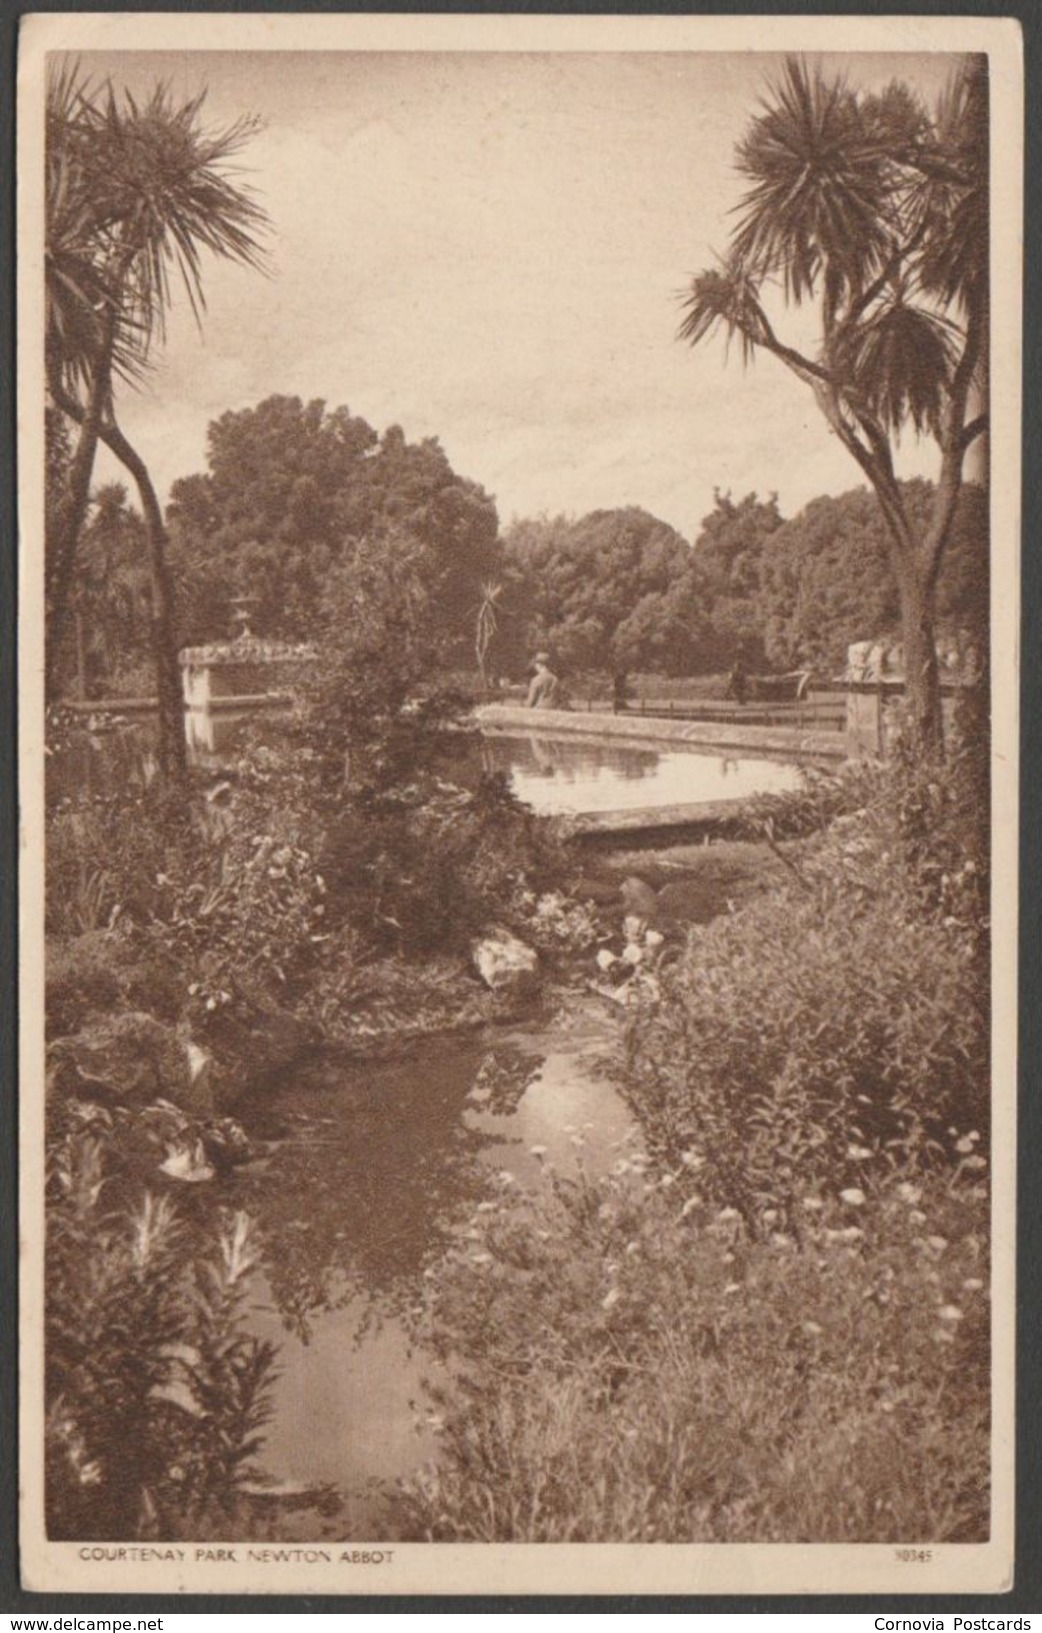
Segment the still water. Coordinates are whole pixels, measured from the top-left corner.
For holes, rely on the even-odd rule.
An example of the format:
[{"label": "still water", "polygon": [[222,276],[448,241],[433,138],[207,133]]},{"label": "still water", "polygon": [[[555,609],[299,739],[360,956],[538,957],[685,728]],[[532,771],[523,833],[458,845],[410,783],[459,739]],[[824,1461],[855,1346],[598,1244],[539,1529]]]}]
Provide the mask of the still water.
[{"label": "still water", "polygon": [[[692,805],[788,791],[799,786],[800,770],[795,764],[728,753],[562,734],[556,737],[529,731],[460,737],[454,771],[466,782],[480,771],[506,773],[514,792],[540,814],[580,814]],[[155,774],[154,723],[140,720],[110,730],[83,733],[47,770],[50,796],[108,793],[145,783]],[[192,711],[186,713],[190,762],[217,773],[252,740],[274,742],[286,727],[287,714]]]},{"label": "still water", "polygon": [[629,1114],[602,1069],[616,1036],[608,1018],[592,1007],[552,1035],[522,1030],[429,1040],[421,1057],[373,1065],[327,1060],[281,1085],[250,1129],[266,1139],[264,1157],[239,1172],[220,1200],[253,1213],[263,1234],[263,1273],[255,1277],[251,1330],[279,1345],[273,1416],[261,1461],[267,1474],[289,1489],[329,1483],[341,1489],[347,1527],[374,1537],[379,1524],[375,1485],[408,1474],[431,1456],[434,1444],[426,1419],[422,1379],[436,1376],[435,1362],[416,1343],[415,1325],[426,1282],[448,1250],[459,1245],[477,1204],[511,1180],[528,1187],[542,1184],[545,1160],[564,1171],[604,1172],[637,1139]]},{"label": "still water", "polygon": [[562,735],[556,737],[529,732],[515,735],[490,734],[483,739],[482,754],[486,770],[506,772],[516,794],[541,814],[581,814],[699,804],[792,790],[800,785],[800,770],[796,765],[764,759],[712,752]]}]

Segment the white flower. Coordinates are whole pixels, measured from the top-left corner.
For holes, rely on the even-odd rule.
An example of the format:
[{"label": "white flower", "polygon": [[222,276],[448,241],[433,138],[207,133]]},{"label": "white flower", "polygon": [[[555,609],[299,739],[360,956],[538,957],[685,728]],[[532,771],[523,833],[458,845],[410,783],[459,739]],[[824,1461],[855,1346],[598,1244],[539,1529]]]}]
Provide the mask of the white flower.
[{"label": "white flower", "polygon": [[874,1154],[869,1148],[863,1146],[851,1145],[847,1149],[847,1156],[851,1159],[857,1161],[866,1161],[871,1159]]},{"label": "white flower", "polygon": [[805,1210],[810,1211],[820,1211],[824,1205],[820,1198],[812,1196],[803,1197],[802,1205]]},{"label": "white flower", "polygon": [[848,1205],[858,1207],[864,1205],[866,1198],[864,1193],[859,1187],[852,1187],[840,1191],[839,1195],[842,1201]]},{"label": "white flower", "polygon": [[977,1291],[983,1289],[984,1283],[982,1279],[975,1277],[970,1277],[963,1280],[962,1287],[968,1291]]},{"label": "white flower", "polygon": [[724,1296],[731,1296],[741,1291],[741,1284],[733,1282],[726,1285],[723,1289]]},{"label": "white flower", "polygon": [[682,1208],[680,1217],[685,1218],[696,1208],[702,1204],[702,1199],[698,1194],[693,1194],[685,1202]]},{"label": "white flower", "polygon": [[949,1304],[941,1307],[938,1312],[938,1315],[941,1320],[951,1323],[955,1323],[963,1320],[963,1312],[959,1307],[953,1304]]},{"label": "white flower", "polygon": [[547,1155],[547,1147],[542,1144],[534,1144],[530,1149],[530,1154],[540,1160]]},{"label": "white flower", "polygon": [[920,1200],[922,1193],[921,1188],[908,1182],[901,1182],[896,1189],[896,1193],[900,1199],[910,1204],[915,1204]]},{"label": "white flower", "polygon": [[927,1238],[927,1243],[935,1252],[940,1253],[944,1251],[948,1245],[947,1239],[938,1235],[932,1235]]},{"label": "white flower", "polygon": [[823,1331],[822,1327],[817,1323],[813,1321],[804,1321],[802,1324],[802,1330],[810,1336],[814,1336],[821,1335]]},{"label": "white flower", "polygon": [[602,1300],[602,1308],[609,1311],[620,1299],[621,1293],[618,1287],[612,1287]]}]

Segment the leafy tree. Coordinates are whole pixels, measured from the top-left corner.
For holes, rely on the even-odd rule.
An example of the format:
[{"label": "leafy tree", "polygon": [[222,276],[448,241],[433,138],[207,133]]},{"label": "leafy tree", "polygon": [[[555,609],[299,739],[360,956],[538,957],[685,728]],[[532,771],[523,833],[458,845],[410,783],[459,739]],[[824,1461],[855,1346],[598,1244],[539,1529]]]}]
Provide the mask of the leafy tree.
[{"label": "leafy tree", "polygon": [[48,88],[46,198],[47,379],[52,402],[80,429],[62,500],[53,513],[48,552],[48,648],[50,665],[57,663],[79,542],[87,515],[91,474],[99,440],[109,447],[135,480],[145,518],[155,591],[154,631],[160,712],[160,755],[167,771],[184,774],[185,752],[173,598],[162,514],[146,463],[121,430],[115,412],[115,382],[136,380],[147,366],[153,341],[163,336],[173,274],[181,282],[198,317],[205,304],[202,286],[202,250],[252,266],[260,265],[258,235],[267,220],[262,210],[225,171],[256,125],[246,118],[223,130],[204,130],[200,118],[204,94],[178,105],[163,83],[140,106],[128,92],[119,98],[110,83],[97,91],[81,80],[77,69],[63,69],[52,78]]},{"label": "leafy tree", "polygon": [[[889,564],[885,522],[873,494],[863,488],[845,494],[815,499],[792,519],[781,523],[762,553],[757,611],[768,661],[783,668],[809,665],[837,673],[843,667],[848,645],[855,640],[899,633],[900,613],[897,590]],[[974,636],[981,611],[987,607],[988,534],[986,494],[977,484],[964,485],[937,582],[937,629],[960,638]],[[932,483],[919,479],[901,485],[904,503],[914,525],[925,529],[936,497]]]},{"label": "leafy tree", "polygon": [[706,624],[691,547],[674,529],[642,509],[597,510],[580,519],[546,518],[516,522],[504,539],[504,606],[512,615],[508,650],[500,655],[515,670],[537,645],[549,645],[560,663],[574,670],[617,672],[658,665],[677,673],[697,666]]},{"label": "leafy tree", "polygon": [[[760,349],[774,356],[808,386],[828,424],[866,476],[879,502],[900,604],[913,735],[924,755],[940,752],[942,740],[939,681],[934,639],[938,573],[952,532],[966,451],[987,427],[970,403],[985,390],[988,313],[988,92],[986,58],[966,59],[932,113],[910,89],[895,82],[880,96],[867,95],[792,58],[737,149],[737,166],[748,183],[727,255],[721,264],[694,277],[680,334],[694,346],[720,327],[739,340],[746,362]],[[917,529],[894,471],[893,442],[907,425],[936,439],[940,453],[939,477],[926,526]],[[767,289],[778,281],[787,305],[813,307],[819,336],[813,349],[803,351],[778,335],[768,309]]]},{"label": "leafy tree", "polygon": [[775,495],[764,501],[751,493],[736,503],[730,495],[716,492],[714,510],[704,519],[694,545],[694,557],[712,630],[704,645],[704,668],[712,670],[727,669],[738,656],[758,667],[766,662],[761,585],[763,569],[772,541],[783,523]]},{"label": "leafy tree", "polygon": [[381,435],[344,406],[329,411],[320,399],[306,404],[296,397],[274,396],[252,408],[224,414],[208,428],[208,471],[174,483],[168,515],[175,547],[188,587],[188,627],[194,640],[226,633],[228,596],[247,589],[254,598],[257,629],[286,636],[308,636],[325,615],[329,577],[351,561],[364,542],[393,534],[413,539],[427,555],[434,608],[455,641],[472,653],[474,590],[497,566],[498,519],[494,502],[478,484],[456,474],[435,438],[411,445],[397,426]]}]

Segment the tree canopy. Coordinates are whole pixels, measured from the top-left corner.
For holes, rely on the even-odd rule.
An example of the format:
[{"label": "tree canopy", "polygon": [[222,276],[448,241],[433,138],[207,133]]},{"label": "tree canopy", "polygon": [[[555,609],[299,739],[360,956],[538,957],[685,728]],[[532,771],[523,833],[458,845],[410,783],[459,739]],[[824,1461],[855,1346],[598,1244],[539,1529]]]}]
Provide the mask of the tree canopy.
[{"label": "tree canopy", "polygon": [[[693,550],[713,634],[704,649],[710,669],[726,669],[740,653],[747,662],[777,670],[810,667],[828,675],[842,672],[850,643],[899,633],[900,603],[888,559],[886,527],[873,493],[862,487],[841,495],[817,497],[790,519],[783,519],[773,498],[765,503],[751,494],[736,505],[729,496],[718,495],[715,509],[704,521]],[[977,484],[966,484],[961,494],[937,588],[938,631],[980,642],[979,619],[987,605],[988,527],[986,492]],[[903,501],[914,522],[924,524],[936,497],[934,485],[921,478],[901,485]]]},{"label": "tree canopy", "polygon": [[422,546],[440,615],[457,639],[473,641],[469,605],[477,600],[479,583],[497,566],[498,518],[494,501],[480,485],[456,474],[436,438],[410,444],[398,426],[380,433],[344,406],[329,410],[324,402],[276,395],[251,408],[225,413],[208,428],[208,471],[178,480],[173,486],[167,516],[186,588],[185,629],[192,641],[226,634],[230,597],[245,592],[255,598],[253,617],[258,632],[305,638],[322,614],[326,583],[365,540],[402,535]]},{"label": "tree canopy", "polygon": [[577,519],[562,517],[519,521],[505,534],[503,568],[505,589],[499,625],[499,662],[516,673],[537,646],[549,646],[558,662],[574,671],[624,672],[642,667],[682,673],[697,665],[698,645],[707,623],[699,601],[690,546],[672,527],[637,507],[596,511]]}]

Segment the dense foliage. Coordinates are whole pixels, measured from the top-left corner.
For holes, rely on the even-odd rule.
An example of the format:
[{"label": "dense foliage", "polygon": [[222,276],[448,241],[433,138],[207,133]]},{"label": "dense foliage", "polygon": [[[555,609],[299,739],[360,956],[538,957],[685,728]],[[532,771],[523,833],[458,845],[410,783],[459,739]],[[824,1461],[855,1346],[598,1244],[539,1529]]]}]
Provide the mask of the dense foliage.
[{"label": "dense foliage", "polygon": [[[703,519],[692,547],[670,527],[638,509],[597,512],[576,520],[563,518],[516,522],[504,537],[501,596],[491,653],[503,671],[517,676],[536,647],[547,646],[566,673],[647,671],[667,676],[721,673],[739,658],[756,669],[813,668],[830,675],[843,672],[849,643],[898,633],[899,607],[886,552],[885,526],[875,497],[862,488],[814,500],[795,516],[784,519],[775,497],[717,495],[713,510]],[[961,492],[937,587],[938,630],[957,637],[983,629],[987,614],[988,540],[986,494],[972,483]],[[902,485],[908,513],[924,523],[935,495],[931,483],[918,479]]]},{"label": "dense foliage", "polygon": [[989,1517],[987,1185],[948,1141],[946,1173],[923,1179],[884,1167],[846,1200],[835,1186],[812,1193],[794,1228],[763,1216],[752,1227],[734,1210],[701,1200],[702,1170],[653,1164],[635,1148],[603,1178],[558,1179],[548,1199],[507,1187],[481,1207],[430,1299],[434,1340],[449,1378],[433,1395],[431,1421],[440,1434],[438,1454],[390,1503],[394,1531],[412,1540],[543,1542],[953,1542],[985,1539]]},{"label": "dense foliage", "polygon": [[[741,647],[754,661],[779,670],[810,666],[831,675],[843,672],[849,643],[899,633],[900,619],[897,595],[887,560],[884,522],[875,497],[862,487],[841,495],[816,498],[794,517],[782,520],[773,501],[766,505],[751,495],[738,504],[720,495],[715,510],[705,521],[694,552],[707,586],[706,597],[717,642],[715,667],[725,667]],[[988,588],[987,496],[981,487],[968,483],[961,492],[937,587],[938,633],[959,636],[986,628]],[[935,494],[931,484],[920,478],[902,485],[908,513],[924,524]]]},{"label": "dense foliage", "polygon": [[708,607],[700,592],[689,546],[675,530],[643,510],[632,508],[596,512],[578,519],[560,518],[516,522],[505,536],[503,556],[504,598],[493,652],[505,671],[518,674],[536,648],[547,645],[567,672],[624,672],[640,669],[681,674],[696,666],[706,630]]},{"label": "dense foliage", "polygon": [[494,567],[498,524],[495,503],[478,484],[456,474],[435,438],[411,445],[396,425],[381,434],[345,407],[328,410],[323,402],[275,396],[252,408],[224,414],[209,427],[207,472],[174,483],[168,515],[185,597],[184,628],[189,644],[228,634],[230,599],[238,593],[254,597],[252,617],[257,632],[306,639],[329,613],[329,578],[352,564],[358,551],[384,540],[409,539],[426,553],[435,605],[447,632],[471,651],[479,583]]}]

